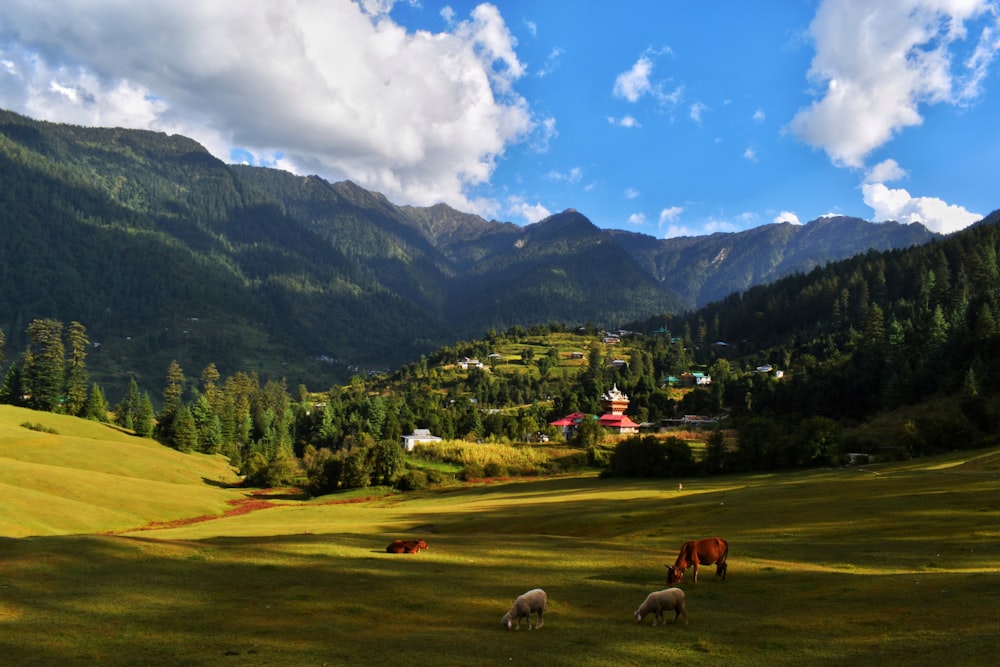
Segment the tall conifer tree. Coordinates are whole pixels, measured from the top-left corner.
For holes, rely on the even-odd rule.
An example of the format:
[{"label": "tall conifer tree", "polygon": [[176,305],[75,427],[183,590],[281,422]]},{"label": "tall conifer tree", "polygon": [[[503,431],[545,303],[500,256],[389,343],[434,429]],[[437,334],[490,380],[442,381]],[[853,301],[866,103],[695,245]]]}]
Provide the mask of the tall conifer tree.
[{"label": "tall conifer tree", "polygon": [[27,403],[30,408],[47,411],[55,411],[60,405],[64,384],[65,349],[62,339],[63,323],[53,319],[35,319],[27,327],[29,343],[25,356],[22,382],[25,393],[28,397]]},{"label": "tall conifer tree", "polygon": [[88,378],[85,363],[89,342],[84,325],[73,320],[68,327],[68,338],[70,355],[67,361],[66,382],[66,410],[69,415],[81,415],[88,397]]}]

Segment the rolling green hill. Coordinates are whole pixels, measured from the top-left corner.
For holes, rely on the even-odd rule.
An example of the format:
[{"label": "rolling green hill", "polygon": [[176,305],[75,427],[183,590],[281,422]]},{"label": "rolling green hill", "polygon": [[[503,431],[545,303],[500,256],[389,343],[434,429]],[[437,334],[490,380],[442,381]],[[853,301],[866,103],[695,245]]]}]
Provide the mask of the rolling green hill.
[{"label": "rolling green hill", "polygon": [[[248,665],[392,664],[403,654],[410,660],[441,665],[496,664],[609,665],[715,660],[733,665],[785,664],[989,665],[1000,648],[997,621],[1000,532],[1000,451],[996,448],[898,463],[794,473],[686,479],[683,491],[660,480],[605,480],[590,474],[369,498],[328,496],[305,502],[276,490],[265,501],[224,485],[230,474],[214,459],[180,454],[80,420],[6,409],[0,412],[0,549],[0,650],[11,664]],[[709,567],[695,583],[684,582],[690,625],[636,625],[631,614],[649,591],[660,589],[682,540],[718,534],[730,542],[728,581],[713,583]],[[537,631],[507,632],[498,621],[518,594],[539,585],[550,594],[545,626]],[[431,548],[414,555],[387,555],[384,546],[397,537],[424,537]],[[37,447],[52,451],[44,474],[25,474]],[[28,417],[62,433],[46,434],[16,425]],[[257,511],[222,513],[240,497]],[[61,489],[75,489],[79,504],[64,504]],[[105,484],[84,485],[93,476]]]},{"label": "rolling green hill", "polygon": [[136,437],[106,425],[72,417],[0,405],[0,508],[0,536],[13,537],[111,532],[181,517],[223,514],[230,498],[220,487],[238,480],[223,457],[183,454],[148,439]]}]

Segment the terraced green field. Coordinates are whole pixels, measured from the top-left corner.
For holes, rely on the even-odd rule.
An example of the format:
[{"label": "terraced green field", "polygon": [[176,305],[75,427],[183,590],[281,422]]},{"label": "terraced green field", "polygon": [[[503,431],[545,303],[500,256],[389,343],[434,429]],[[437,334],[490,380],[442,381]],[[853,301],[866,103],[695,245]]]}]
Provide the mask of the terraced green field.
[{"label": "terraced green field", "polygon": [[[766,664],[993,665],[1000,650],[1000,449],[981,450],[910,462],[784,474],[685,479],[682,493],[674,480],[606,480],[588,475],[369,497],[329,496],[308,501],[277,492],[264,497],[230,486],[234,475],[220,458],[184,455],[98,424],[0,406],[0,663],[23,665],[535,665]],[[703,570],[698,583],[685,582],[690,625],[637,625],[631,614],[650,591],[665,587],[665,573],[683,540],[720,534],[730,542],[728,581],[712,581],[713,567]],[[544,629],[505,631],[499,621],[518,593],[541,586],[550,596]],[[414,555],[391,555],[383,549],[394,538],[423,537],[431,548]],[[26,429],[23,422],[40,422],[57,434]]]}]

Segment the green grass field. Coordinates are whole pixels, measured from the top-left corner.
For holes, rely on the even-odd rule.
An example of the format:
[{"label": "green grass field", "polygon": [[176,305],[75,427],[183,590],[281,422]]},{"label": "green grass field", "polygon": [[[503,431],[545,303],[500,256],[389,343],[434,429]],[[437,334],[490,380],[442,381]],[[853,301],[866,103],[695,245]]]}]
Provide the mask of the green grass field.
[{"label": "green grass field", "polygon": [[[409,494],[332,496],[306,501],[278,492],[263,498],[229,486],[234,474],[219,458],[184,455],[102,425],[0,406],[0,665],[435,665],[656,665],[695,662],[731,665],[993,665],[1000,651],[1000,448],[906,462],[796,473],[685,479],[682,493],[674,480],[607,480],[588,475],[499,483]],[[665,587],[665,573],[683,540],[720,534],[731,542],[728,582],[713,581],[714,566],[702,570],[699,583],[685,582],[690,625],[637,625],[631,615],[648,592]],[[545,627],[538,631],[505,631],[499,620],[518,594],[538,585],[550,594]],[[383,549],[394,538],[424,537],[431,548],[416,555],[388,555]],[[25,422],[40,423],[57,434],[23,428]]]}]

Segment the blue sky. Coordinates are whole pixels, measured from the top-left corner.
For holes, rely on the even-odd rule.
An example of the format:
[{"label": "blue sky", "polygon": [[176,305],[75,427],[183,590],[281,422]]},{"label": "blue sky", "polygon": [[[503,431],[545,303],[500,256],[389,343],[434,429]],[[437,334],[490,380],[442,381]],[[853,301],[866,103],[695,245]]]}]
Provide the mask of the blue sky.
[{"label": "blue sky", "polygon": [[134,127],[190,135],[222,159],[353,181],[401,204],[430,205],[439,202],[487,217],[526,225],[566,208],[576,208],[601,227],[631,230],[661,237],[738,231],[779,220],[803,223],[828,214],[923,223],[938,232],[955,232],[1000,207],[1000,62],[1000,9],[996,0],[780,0],[701,2],[563,0],[475,2],[364,0],[207,0],[202,2],[102,0],[5,0],[0,9],[0,106],[40,119],[89,125]]}]

